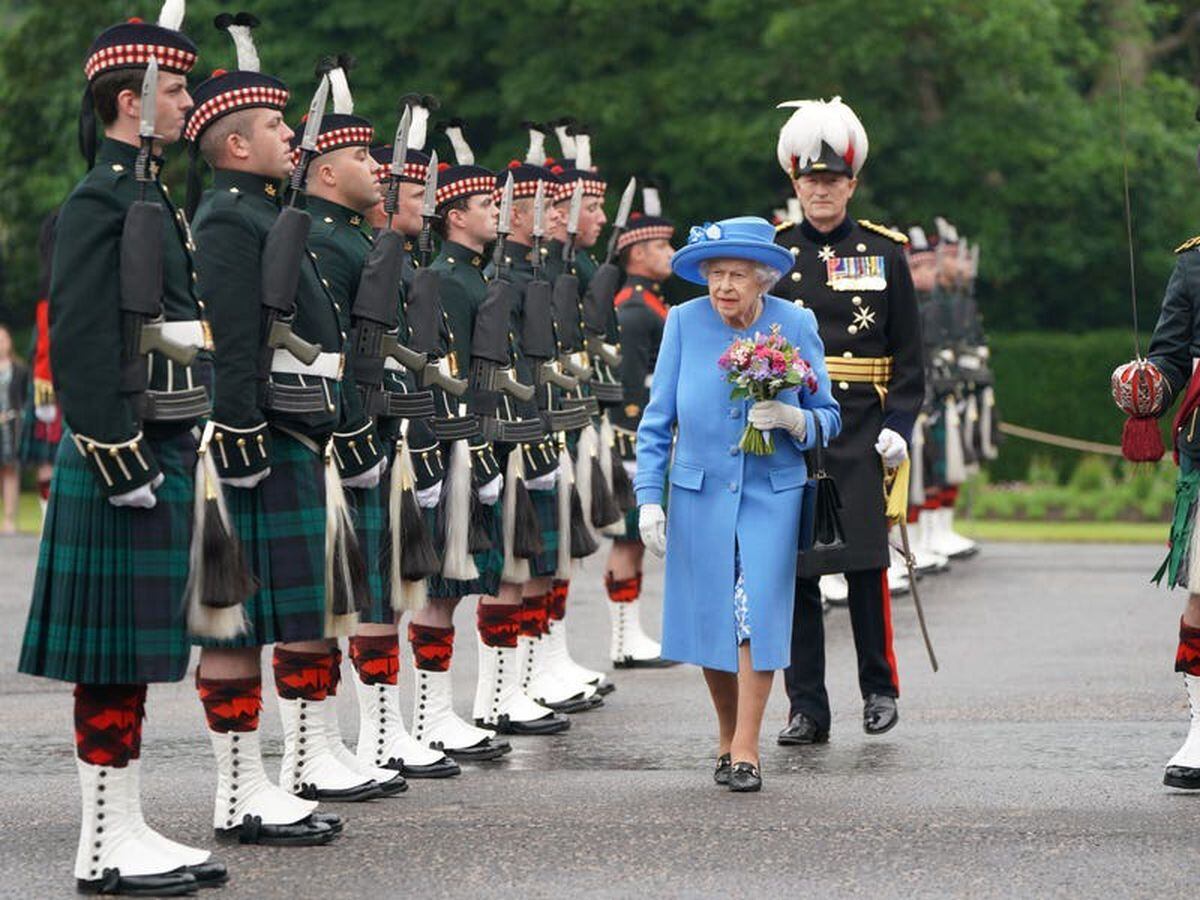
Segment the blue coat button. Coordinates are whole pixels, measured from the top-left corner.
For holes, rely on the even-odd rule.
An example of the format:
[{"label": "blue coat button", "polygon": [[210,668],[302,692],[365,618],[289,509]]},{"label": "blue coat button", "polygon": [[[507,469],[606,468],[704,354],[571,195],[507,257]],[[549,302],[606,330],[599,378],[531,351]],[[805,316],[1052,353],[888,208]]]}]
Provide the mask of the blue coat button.
[{"label": "blue coat button", "polygon": [[736,492],[738,487],[737,482],[730,482],[728,487],[729,487],[730,492]]},{"label": "blue coat button", "polygon": [[735,444],[729,448],[729,453],[731,456],[735,456],[739,454],[740,450],[739,446]]},{"label": "blue coat button", "polygon": [[732,419],[736,419],[740,417],[741,413],[741,409],[738,407],[734,407],[729,410],[729,417]]}]

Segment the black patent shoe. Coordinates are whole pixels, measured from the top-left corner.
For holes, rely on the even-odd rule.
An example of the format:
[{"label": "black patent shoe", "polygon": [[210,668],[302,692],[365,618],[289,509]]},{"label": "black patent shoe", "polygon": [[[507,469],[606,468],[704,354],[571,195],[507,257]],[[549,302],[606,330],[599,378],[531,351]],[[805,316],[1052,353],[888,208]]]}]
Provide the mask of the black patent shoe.
[{"label": "black patent shoe", "polygon": [[457,776],[461,774],[461,767],[446,755],[436,762],[425,765],[408,765],[401,759],[391,759],[382,767],[393,769],[399,772],[408,779],[437,779]]},{"label": "black patent shoe", "polygon": [[591,682],[596,689],[598,695],[603,696],[607,696],[616,690],[616,685],[610,681],[606,681],[602,683]]},{"label": "black patent shoe", "polygon": [[342,818],[338,815],[333,813],[328,813],[317,810],[310,814],[309,819],[313,822],[319,824],[323,823],[329,826],[335,835],[342,832],[344,825]]},{"label": "black patent shoe", "polygon": [[661,657],[639,659],[629,656],[627,656],[621,659],[613,661],[614,667],[620,669],[656,669],[673,667],[677,665],[677,661],[665,659]]},{"label": "black patent shoe", "polygon": [[165,897],[191,895],[196,893],[198,884],[194,876],[181,870],[176,870],[167,873],[122,877],[118,869],[106,869],[100,879],[89,880],[77,879],[77,891],[82,894]]},{"label": "black patent shoe", "polygon": [[214,830],[217,841],[236,841],[242,844],[268,846],[316,846],[329,843],[341,832],[342,826],[340,818],[327,814],[313,813],[297,822],[284,824],[262,822],[260,817],[246,814],[241,824],[231,828]]},{"label": "black patent shoe", "polygon": [[887,695],[875,694],[869,694],[864,701],[863,724],[864,731],[870,735],[878,735],[888,731],[897,724],[899,717],[896,699]]},{"label": "black patent shoe", "polygon": [[377,799],[385,795],[378,783],[373,780],[369,780],[359,785],[344,789],[323,789],[307,783],[303,784],[296,795],[304,799],[334,802],[358,802]]},{"label": "black patent shoe", "polygon": [[603,698],[597,693],[589,697],[581,693],[564,701],[553,703],[537,700],[543,705],[557,712],[571,714],[588,711],[603,705]]},{"label": "black patent shoe", "polygon": [[826,743],[829,739],[829,729],[821,728],[814,719],[803,713],[797,713],[790,718],[788,725],[778,734],[777,743],[784,746]]},{"label": "black patent shoe", "polygon": [[514,721],[503,715],[495,725],[486,724],[481,720],[476,720],[477,727],[489,728],[500,734],[513,735],[536,736],[552,735],[566,731],[571,727],[570,720],[564,715],[552,712],[537,719],[522,721]]},{"label": "black patent shoe", "polygon": [[178,870],[192,875],[195,879],[198,887],[202,889],[219,887],[228,882],[228,871],[223,864],[211,860],[200,864],[183,866]]},{"label": "black patent shoe", "polygon": [[1191,767],[1173,765],[1167,767],[1163,779],[1164,785],[1171,787],[1188,790],[1200,790],[1200,769]]},{"label": "black patent shoe", "polygon": [[713,773],[713,778],[716,784],[726,786],[729,784],[731,771],[731,757],[729,753],[724,753],[718,757],[715,769]]},{"label": "black patent shoe", "polygon": [[756,792],[761,790],[762,784],[761,774],[758,766],[748,762],[738,762],[732,764],[730,772],[728,785],[731,792]]},{"label": "black patent shoe", "polygon": [[396,775],[386,781],[378,782],[383,797],[394,796],[398,794],[406,792],[408,788],[407,780],[401,772],[397,771]]},{"label": "black patent shoe", "polygon": [[447,748],[436,743],[431,745],[435,749],[439,750],[456,760],[472,761],[477,762],[497,759],[512,751],[512,745],[506,741],[500,741],[490,738],[486,738],[467,748]]}]

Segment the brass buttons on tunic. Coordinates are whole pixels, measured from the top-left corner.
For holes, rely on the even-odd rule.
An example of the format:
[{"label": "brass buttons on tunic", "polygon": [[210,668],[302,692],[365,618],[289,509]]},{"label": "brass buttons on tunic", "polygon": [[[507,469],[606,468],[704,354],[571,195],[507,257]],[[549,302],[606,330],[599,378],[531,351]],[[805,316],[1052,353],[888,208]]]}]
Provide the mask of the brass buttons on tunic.
[{"label": "brass buttons on tunic", "polygon": [[864,252],[868,249],[864,243],[859,242],[856,247],[857,252]]},{"label": "brass buttons on tunic", "polygon": [[802,277],[801,273],[797,271],[791,273],[791,279],[793,282],[797,282],[801,281]]},{"label": "brass buttons on tunic", "polygon": [[845,381],[840,381],[838,384],[839,389],[844,391],[849,389],[849,383]]}]

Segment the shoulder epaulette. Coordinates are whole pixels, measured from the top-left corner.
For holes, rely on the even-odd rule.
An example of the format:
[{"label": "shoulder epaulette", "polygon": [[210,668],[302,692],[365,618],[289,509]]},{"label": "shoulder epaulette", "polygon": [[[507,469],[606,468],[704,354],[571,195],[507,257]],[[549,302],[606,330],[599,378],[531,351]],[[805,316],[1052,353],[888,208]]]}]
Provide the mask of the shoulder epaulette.
[{"label": "shoulder epaulette", "polygon": [[626,301],[632,297],[634,291],[633,286],[627,285],[619,290],[614,297],[614,304],[618,304]]},{"label": "shoulder epaulette", "polygon": [[791,220],[784,220],[775,226],[776,235],[790,229],[795,226],[795,222]]},{"label": "shoulder epaulette", "polygon": [[1200,246],[1200,235],[1191,238],[1175,248],[1174,253],[1179,254]]},{"label": "shoulder epaulette", "polygon": [[875,233],[882,235],[899,244],[906,244],[909,242],[907,236],[900,232],[872,222],[868,220],[858,220],[858,224],[864,228]]}]

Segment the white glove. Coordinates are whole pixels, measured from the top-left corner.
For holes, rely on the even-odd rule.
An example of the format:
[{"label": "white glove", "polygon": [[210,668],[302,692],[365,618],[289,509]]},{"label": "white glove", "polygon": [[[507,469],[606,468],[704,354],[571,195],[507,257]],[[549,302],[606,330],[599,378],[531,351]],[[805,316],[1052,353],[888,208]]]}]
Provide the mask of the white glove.
[{"label": "white glove", "polygon": [[440,502],[443,484],[443,480],[440,480],[428,488],[414,490],[418,506],[423,509],[429,509],[435,507]]},{"label": "white glove", "polygon": [[558,470],[556,467],[554,470],[544,475],[538,476],[534,478],[526,480],[526,487],[530,490],[550,490],[554,488],[557,483],[558,477]]},{"label": "white glove", "polygon": [[908,456],[908,450],[906,442],[900,434],[888,428],[883,428],[880,432],[874,448],[881,457],[886,468],[897,468]]},{"label": "white glove", "polygon": [[248,476],[238,477],[226,477],[220,479],[222,484],[230,487],[242,489],[249,489],[253,488],[271,474],[271,468],[267,467],[261,471]]},{"label": "white glove", "polygon": [[[155,507],[157,499],[154,493],[154,483],[147,483],[131,491],[109,497],[109,503],[116,507],[127,507],[145,509],[151,509]],[[161,473],[156,480],[163,478]]]},{"label": "white glove", "polygon": [[622,465],[624,469],[631,481],[636,477],[637,469],[637,464],[636,460],[622,460]]},{"label": "white glove", "polygon": [[388,460],[385,456],[379,460],[376,465],[365,471],[356,475],[343,479],[342,483],[344,487],[363,489],[372,489],[377,487],[387,467]]},{"label": "white glove", "polygon": [[490,506],[498,502],[503,490],[504,484],[504,478],[503,474],[497,474],[492,480],[483,485],[478,488],[478,496],[482,504]]},{"label": "white glove", "polygon": [[665,556],[666,548],[666,519],[665,512],[662,506],[658,504],[644,504],[639,509],[638,527],[642,543],[655,555],[661,558]]},{"label": "white glove", "polygon": [[757,401],[750,409],[748,415],[748,423],[763,433],[777,428],[785,430],[798,440],[803,441],[806,433],[806,418],[800,408],[786,404],[776,400]]},{"label": "white glove", "polygon": [[45,424],[49,424],[55,421],[57,414],[57,407],[53,404],[35,405],[35,417],[37,421]]}]

